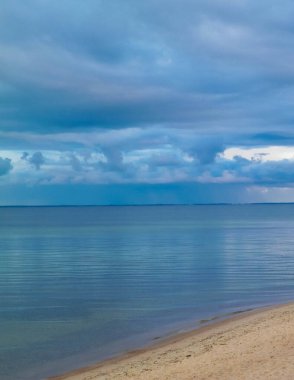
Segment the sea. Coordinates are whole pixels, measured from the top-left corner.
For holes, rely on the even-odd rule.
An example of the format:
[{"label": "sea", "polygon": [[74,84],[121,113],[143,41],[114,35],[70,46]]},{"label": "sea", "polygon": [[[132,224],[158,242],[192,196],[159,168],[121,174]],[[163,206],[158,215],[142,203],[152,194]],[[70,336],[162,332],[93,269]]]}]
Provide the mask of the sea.
[{"label": "sea", "polygon": [[293,301],[294,297],[294,204],[257,204],[249,205],[128,206],[66,207],[0,207],[0,380],[39,380],[71,370],[151,344],[159,339],[252,309]]}]

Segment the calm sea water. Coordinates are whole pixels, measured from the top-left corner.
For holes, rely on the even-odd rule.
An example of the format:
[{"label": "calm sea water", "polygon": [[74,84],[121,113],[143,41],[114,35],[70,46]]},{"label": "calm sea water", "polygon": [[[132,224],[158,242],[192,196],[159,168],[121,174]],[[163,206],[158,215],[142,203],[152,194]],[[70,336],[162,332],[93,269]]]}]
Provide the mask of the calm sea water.
[{"label": "calm sea water", "polygon": [[294,296],[294,205],[253,205],[225,206],[82,207],[30,208],[0,208],[0,380],[34,380],[92,363],[98,360],[147,343],[158,337],[184,329],[198,326],[201,320],[250,308],[293,300]]}]

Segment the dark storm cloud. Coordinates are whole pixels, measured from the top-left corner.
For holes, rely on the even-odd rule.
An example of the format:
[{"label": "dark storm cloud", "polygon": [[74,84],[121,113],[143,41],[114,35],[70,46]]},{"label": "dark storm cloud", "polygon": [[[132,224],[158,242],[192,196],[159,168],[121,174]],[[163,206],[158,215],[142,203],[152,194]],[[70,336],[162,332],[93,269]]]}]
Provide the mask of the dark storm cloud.
[{"label": "dark storm cloud", "polygon": [[282,160],[277,162],[255,163],[251,164],[246,171],[248,172],[248,176],[252,179],[252,182],[256,183],[260,183],[264,185],[271,185],[282,186],[286,185],[289,186],[293,185],[294,171],[294,161],[286,160]]},{"label": "dark storm cloud", "polygon": [[13,168],[12,164],[10,159],[6,158],[4,158],[0,157],[0,176],[2,176],[9,173]]},{"label": "dark storm cloud", "polygon": [[290,134],[294,115],[293,106],[294,94],[293,90],[294,72],[291,62],[294,54],[291,42],[293,37],[292,19],[288,16],[294,9],[293,5],[289,0],[279,6],[275,3],[247,1],[229,3],[225,1],[149,1],[144,3],[135,1],[42,1],[30,0],[24,3],[20,1],[3,1],[0,12],[1,30],[1,76],[0,97],[5,100],[1,105],[2,122],[1,129],[38,130],[42,132],[104,127],[121,128],[126,126],[162,123],[169,126],[194,128],[196,134],[208,129],[220,133],[231,133],[239,127],[250,133],[269,133],[279,128],[285,135]]},{"label": "dark storm cloud", "polygon": [[26,161],[32,165],[38,171],[45,162],[45,159],[42,153],[43,152],[36,152],[31,155],[28,154],[30,153],[24,152],[21,157],[21,159]]},{"label": "dark storm cloud", "polygon": [[[150,0],[145,2],[134,0],[62,0],[2,0],[0,10],[0,148],[5,151],[29,152],[22,157],[31,176],[41,182],[43,171],[47,181],[62,183],[119,183],[226,182],[231,183],[240,182],[273,186],[293,186],[293,160],[259,161],[236,157],[231,160],[220,158],[226,148],[239,147],[294,146],[294,72],[293,21],[294,3],[287,0],[282,3],[270,1],[237,0],[233,2],[225,0]],[[16,164],[2,159],[0,167]],[[56,165],[53,179],[47,172]]]},{"label": "dark storm cloud", "polygon": [[225,160],[221,159],[211,165],[207,169],[210,175],[210,180],[213,179],[217,180],[229,174],[231,182],[240,182],[265,186],[275,186],[279,187],[288,186],[293,186],[294,170],[294,160],[263,161],[262,160],[262,156],[258,159],[249,160],[242,157],[237,156],[230,160]]},{"label": "dark storm cloud", "polygon": [[29,158],[29,162],[38,170],[40,169],[41,165],[43,165],[45,163],[45,159],[42,153],[40,152],[36,152]]}]

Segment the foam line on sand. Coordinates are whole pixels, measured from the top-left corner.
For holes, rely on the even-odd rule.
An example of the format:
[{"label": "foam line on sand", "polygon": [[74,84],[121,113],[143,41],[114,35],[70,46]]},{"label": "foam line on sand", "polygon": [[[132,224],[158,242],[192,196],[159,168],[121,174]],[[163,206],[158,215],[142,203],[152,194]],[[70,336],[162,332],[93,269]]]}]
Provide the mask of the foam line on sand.
[{"label": "foam line on sand", "polygon": [[294,303],[286,305],[247,313],[186,333],[181,334],[163,341],[145,349],[135,351],[114,359],[105,361],[94,366],[81,369],[64,375],[50,378],[52,380],[121,380],[125,379],[142,380],[202,380],[206,379],[215,380],[223,379],[228,380],[256,379],[263,380],[294,380]]}]

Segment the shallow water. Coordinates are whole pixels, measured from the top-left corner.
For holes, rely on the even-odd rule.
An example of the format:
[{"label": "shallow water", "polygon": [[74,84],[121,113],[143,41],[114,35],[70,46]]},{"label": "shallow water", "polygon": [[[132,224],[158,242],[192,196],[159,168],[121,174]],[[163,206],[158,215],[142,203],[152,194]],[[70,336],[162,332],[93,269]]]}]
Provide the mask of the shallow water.
[{"label": "shallow water", "polygon": [[195,326],[202,320],[249,308],[284,302],[294,298],[294,205],[279,205],[158,206],[86,207],[46,207],[0,208],[0,380],[34,380],[92,363],[98,360],[147,343],[157,337],[185,328]]}]

